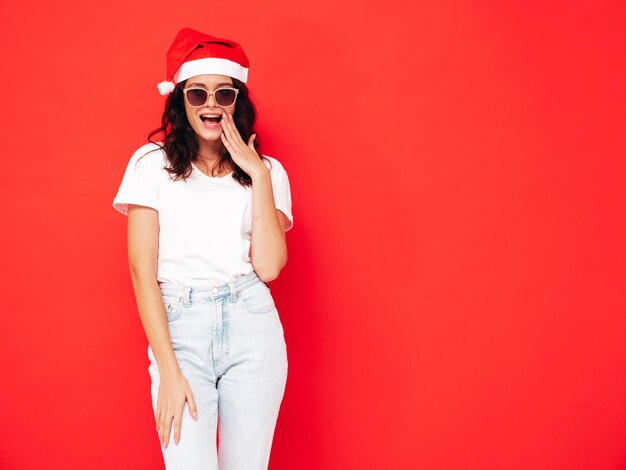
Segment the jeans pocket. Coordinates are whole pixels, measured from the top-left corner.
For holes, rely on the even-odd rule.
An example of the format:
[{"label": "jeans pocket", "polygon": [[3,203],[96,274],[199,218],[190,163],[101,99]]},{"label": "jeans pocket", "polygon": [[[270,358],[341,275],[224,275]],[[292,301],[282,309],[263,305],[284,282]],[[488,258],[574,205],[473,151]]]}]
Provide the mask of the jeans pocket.
[{"label": "jeans pocket", "polygon": [[167,321],[170,322],[174,321],[179,318],[182,312],[183,307],[178,298],[165,295],[162,295],[163,300],[166,314]]},{"label": "jeans pocket", "polygon": [[262,282],[257,282],[252,286],[244,290],[240,293],[241,299],[241,303],[244,309],[251,313],[269,313],[275,309],[275,303],[268,286]]}]

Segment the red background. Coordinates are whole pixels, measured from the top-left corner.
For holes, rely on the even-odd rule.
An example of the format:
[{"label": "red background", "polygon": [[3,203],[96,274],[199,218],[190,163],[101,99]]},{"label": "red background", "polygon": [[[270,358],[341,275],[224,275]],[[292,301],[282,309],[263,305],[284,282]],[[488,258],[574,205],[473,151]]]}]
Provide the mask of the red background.
[{"label": "red background", "polygon": [[0,10],[3,183],[2,276],[3,326],[0,330],[0,352],[3,359],[0,467],[10,469],[163,469],[150,401],[147,344],[136,309],[126,258],[126,218],[110,207],[129,157],[159,123],[164,100],[155,86],[165,78],[165,52],[181,26],[237,40],[252,60],[249,85],[260,115],[259,133],[265,153],[281,160],[290,175],[295,223],[288,235],[289,263],[272,286],[288,343],[289,375],[269,467],[279,469],[626,469],[626,290],[624,157],[626,8],[622,1],[442,2],[391,1],[369,6],[360,2],[123,2],[114,3],[1,1]]}]

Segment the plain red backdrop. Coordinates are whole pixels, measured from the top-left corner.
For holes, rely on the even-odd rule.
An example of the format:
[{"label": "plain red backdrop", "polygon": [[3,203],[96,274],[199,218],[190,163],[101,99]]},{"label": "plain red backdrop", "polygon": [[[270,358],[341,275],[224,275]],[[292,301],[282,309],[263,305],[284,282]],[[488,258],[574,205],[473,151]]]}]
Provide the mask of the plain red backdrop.
[{"label": "plain red backdrop", "polygon": [[2,275],[3,324],[0,333],[2,359],[1,469],[163,469],[150,401],[147,344],[137,313],[126,259],[126,218],[110,207],[129,157],[159,123],[164,100],[155,85],[166,78],[165,52],[181,26],[237,40],[251,59],[250,88],[259,111],[259,133],[265,153],[281,160],[290,175],[295,223],[288,235],[289,263],[272,286],[288,343],[289,375],[270,462],[272,469],[626,469],[626,365],[625,149],[626,7],[621,1],[445,2],[397,1],[369,5],[354,1],[178,2],[38,2],[3,0],[0,5],[3,184]]}]

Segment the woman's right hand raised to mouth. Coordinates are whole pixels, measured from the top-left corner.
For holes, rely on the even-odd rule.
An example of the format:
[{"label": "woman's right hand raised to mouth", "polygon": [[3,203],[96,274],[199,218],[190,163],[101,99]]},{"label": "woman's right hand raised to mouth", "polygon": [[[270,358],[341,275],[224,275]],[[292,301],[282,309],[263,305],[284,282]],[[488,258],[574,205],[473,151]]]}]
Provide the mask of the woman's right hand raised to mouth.
[{"label": "woman's right hand raised to mouth", "polygon": [[160,378],[155,418],[158,432],[162,447],[166,449],[170,438],[172,423],[172,419],[174,426],[174,441],[177,446],[180,439],[181,424],[185,401],[188,401],[188,406],[189,412],[193,419],[197,420],[197,410],[196,405],[190,385],[180,370],[163,373]]}]

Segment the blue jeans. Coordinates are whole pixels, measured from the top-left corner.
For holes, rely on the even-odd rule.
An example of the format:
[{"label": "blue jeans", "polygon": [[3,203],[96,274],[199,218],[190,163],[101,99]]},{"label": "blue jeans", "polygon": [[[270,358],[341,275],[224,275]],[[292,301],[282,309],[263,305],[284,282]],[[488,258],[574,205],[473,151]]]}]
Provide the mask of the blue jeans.
[{"label": "blue jeans", "polygon": [[[283,328],[269,286],[258,278],[257,273],[253,271],[231,282],[210,288],[201,288],[170,283],[161,283],[160,288],[166,311],[170,337],[180,369],[190,384],[197,406],[197,421],[190,416],[187,401],[183,410],[179,445],[175,445],[173,423],[167,449],[161,447],[166,468],[186,470],[218,470],[237,470],[265,470],[268,466],[274,431],[285,388],[287,375],[287,354]],[[160,376],[152,348],[148,346],[152,402],[155,418]]]}]

